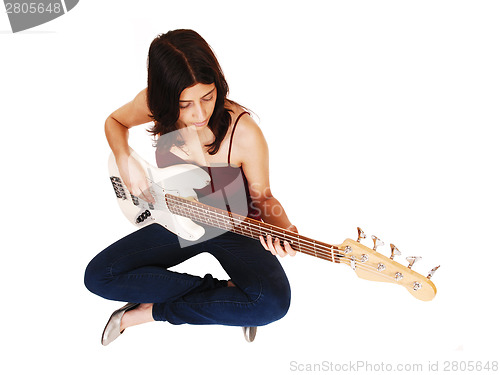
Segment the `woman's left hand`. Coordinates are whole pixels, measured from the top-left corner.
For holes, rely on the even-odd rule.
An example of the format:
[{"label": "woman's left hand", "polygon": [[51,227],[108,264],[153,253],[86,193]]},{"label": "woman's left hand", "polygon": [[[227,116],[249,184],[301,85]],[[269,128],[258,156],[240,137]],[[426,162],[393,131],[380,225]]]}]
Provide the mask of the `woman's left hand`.
[{"label": "woman's left hand", "polygon": [[[287,254],[291,256],[296,256],[294,255],[298,252],[292,248],[288,241],[285,240],[282,246],[278,237],[273,240],[272,235],[267,235],[266,239],[262,236],[260,236],[260,241],[263,247],[274,255],[278,255],[281,257],[285,257]],[[290,225],[286,230],[292,231],[298,233],[297,229],[294,225]]]}]

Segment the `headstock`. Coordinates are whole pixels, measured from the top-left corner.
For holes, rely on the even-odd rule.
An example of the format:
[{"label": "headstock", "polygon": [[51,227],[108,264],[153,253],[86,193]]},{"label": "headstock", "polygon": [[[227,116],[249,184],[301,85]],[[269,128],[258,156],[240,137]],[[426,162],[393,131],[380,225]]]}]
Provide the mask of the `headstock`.
[{"label": "headstock", "polygon": [[375,236],[371,236],[374,244],[372,249],[360,243],[362,239],[367,237],[362,230],[358,228],[358,240],[346,239],[338,248],[338,253],[344,263],[350,266],[356,273],[358,277],[372,281],[388,282],[400,285],[404,287],[416,298],[423,301],[428,301],[433,299],[437,291],[436,287],[430,279],[439,266],[432,269],[426,277],[412,270],[412,267],[421,257],[406,257],[410,265],[404,266],[392,259],[402,253],[391,243],[391,254],[388,258],[377,251],[378,247],[384,244],[380,239]]}]

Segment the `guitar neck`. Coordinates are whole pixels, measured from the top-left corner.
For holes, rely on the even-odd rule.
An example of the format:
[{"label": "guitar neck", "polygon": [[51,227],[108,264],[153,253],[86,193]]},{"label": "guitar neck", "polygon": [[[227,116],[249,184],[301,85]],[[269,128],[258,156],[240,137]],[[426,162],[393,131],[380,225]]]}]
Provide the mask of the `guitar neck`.
[{"label": "guitar neck", "polygon": [[266,237],[268,235],[280,239],[281,244],[286,240],[295,250],[315,257],[333,262],[340,263],[340,258],[344,256],[338,252],[338,247],[331,245],[303,236],[291,231],[260,221],[207,205],[197,201],[194,201],[168,194],[165,195],[168,209],[174,214],[186,217],[194,221],[217,228],[235,233],[258,240],[260,236]]}]

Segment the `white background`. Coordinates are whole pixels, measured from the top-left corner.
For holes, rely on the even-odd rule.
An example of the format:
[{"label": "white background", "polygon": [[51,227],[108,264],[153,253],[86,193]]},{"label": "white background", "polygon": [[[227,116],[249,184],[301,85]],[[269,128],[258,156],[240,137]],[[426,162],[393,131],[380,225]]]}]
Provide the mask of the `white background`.
[{"label": "white background", "polygon": [[[431,361],[444,371],[447,360],[499,361],[498,282],[496,264],[499,255],[498,138],[500,86],[500,7],[496,1],[129,1],[82,1],[64,17],[24,32],[12,34],[5,12],[0,15],[0,104],[2,183],[1,289],[2,365],[13,373],[134,373],[141,371],[158,373],[283,374],[300,372],[298,365],[367,361],[372,364],[422,364],[425,371]],[[146,61],[149,44],[156,35],[177,28],[191,28],[199,32],[215,50],[230,86],[230,97],[253,110],[271,149],[271,188],[303,235],[330,243],[340,243],[347,237],[355,238],[357,225],[387,243],[379,251],[389,255],[389,242],[396,243],[404,256],[420,255],[424,258],[413,269],[425,275],[433,266],[442,265],[433,279],[439,292],[431,303],[418,301],[399,286],[359,280],[350,268],[302,255],[281,260],[292,285],[292,303],[288,314],[279,321],[259,329],[255,342],[248,345],[238,327],[173,325],[157,322],[130,329],[108,348],[100,345],[100,334],[111,312],[123,303],[104,300],[85,290],[82,277],[87,264],[98,251],[135,228],[120,214],[107,174],[108,147],[103,132],[104,119],[146,87]],[[210,256],[201,257],[182,266],[191,272],[225,277],[221,268]],[[130,143],[138,150],[152,150],[144,127],[133,130]]]}]

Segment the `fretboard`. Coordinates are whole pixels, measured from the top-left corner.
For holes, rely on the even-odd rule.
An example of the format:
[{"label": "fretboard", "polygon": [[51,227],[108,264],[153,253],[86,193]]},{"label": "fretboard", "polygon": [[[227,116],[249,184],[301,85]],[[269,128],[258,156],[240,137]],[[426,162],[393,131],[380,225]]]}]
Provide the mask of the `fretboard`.
[{"label": "fretboard", "polygon": [[279,238],[281,245],[286,241],[291,245],[294,250],[329,261],[334,261],[338,264],[343,256],[339,251],[337,246],[331,245],[303,236],[291,231],[257,220],[207,205],[197,201],[194,201],[168,194],[165,195],[168,210],[174,214],[186,217],[196,222],[208,225],[217,228],[235,233],[258,240],[262,235],[265,239],[268,234],[275,238]]}]

